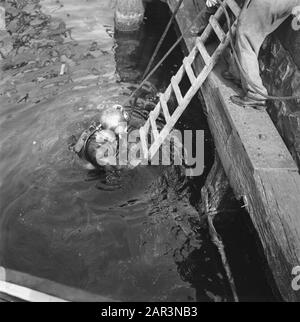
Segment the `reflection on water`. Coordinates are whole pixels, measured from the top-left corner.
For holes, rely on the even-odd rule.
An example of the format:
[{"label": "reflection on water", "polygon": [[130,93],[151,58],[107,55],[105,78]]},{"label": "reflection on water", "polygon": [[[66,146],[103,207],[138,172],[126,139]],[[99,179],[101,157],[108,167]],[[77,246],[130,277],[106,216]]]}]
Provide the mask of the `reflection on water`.
[{"label": "reflection on water", "polygon": [[[145,67],[160,34],[152,32],[147,42],[147,32],[143,31],[141,38],[133,41],[119,37],[116,52],[118,68],[114,59],[114,44],[107,32],[112,24],[112,9],[108,0],[103,0],[96,11],[93,1],[84,2],[84,19],[90,16],[101,31],[95,36],[100,48],[91,50],[91,44],[83,36],[86,29],[93,35],[93,31],[88,25],[76,24],[80,17],[80,1],[60,1],[65,6],[59,10],[50,10],[56,1],[45,1],[45,9],[60,17],[68,18],[79,29],[74,32],[83,40],[78,42],[73,59],[76,64],[69,69],[75,84],[65,89],[59,84],[55,95],[41,101],[16,103],[5,97],[1,97],[1,232],[0,265],[119,300],[145,300],[177,301],[195,299],[194,289],[178,275],[174,254],[185,245],[190,233],[188,223],[184,227],[178,224],[178,216],[195,218],[197,214],[183,197],[179,202],[176,190],[176,176],[172,177],[175,187],[162,180],[162,169],[149,167],[121,171],[118,189],[96,189],[94,181],[89,180],[88,172],[84,169],[80,160],[67,149],[69,137],[82,131],[86,122],[97,115],[98,109],[122,101],[124,89],[115,72],[116,68],[122,79],[128,82],[136,81]],[[35,78],[46,70],[30,71],[16,75],[18,84],[26,83],[28,75]],[[93,85],[91,75],[97,75],[97,83]],[[198,246],[195,237],[193,248]],[[132,49],[134,56],[128,55]],[[155,85],[163,85],[157,81]],[[103,9],[107,14],[104,18]]]}]

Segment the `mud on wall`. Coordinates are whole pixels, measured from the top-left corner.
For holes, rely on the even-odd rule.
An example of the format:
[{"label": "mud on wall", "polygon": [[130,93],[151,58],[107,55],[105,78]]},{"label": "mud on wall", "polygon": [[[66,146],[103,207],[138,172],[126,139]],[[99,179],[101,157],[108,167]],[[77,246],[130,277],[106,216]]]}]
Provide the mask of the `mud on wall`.
[{"label": "mud on wall", "polygon": [[[267,88],[270,95],[279,96],[288,96],[293,95],[300,96],[300,31],[294,31],[291,27],[291,20],[288,20],[273,34],[268,37],[263,45],[260,55],[260,66],[264,83]],[[293,100],[291,101],[270,101],[268,104],[268,110],[271,117],[292,155],[300,168],[300,101]]]}]

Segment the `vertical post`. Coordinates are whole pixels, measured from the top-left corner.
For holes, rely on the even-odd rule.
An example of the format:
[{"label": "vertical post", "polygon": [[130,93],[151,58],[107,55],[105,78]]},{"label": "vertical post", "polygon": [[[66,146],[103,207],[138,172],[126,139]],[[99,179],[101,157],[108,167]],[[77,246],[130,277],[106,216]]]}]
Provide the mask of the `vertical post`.
[{"label": "vertical post", "polygon": [[140,27],[142,23],[144,18],[144,14],[145,10],[143,0],[117,0],[116,4],[115,19],[115,26],[118,31],[126,32],[130,32],[137,31]]},{"label": "vertical post", "polygon": [[239,301],[236,288],[235,283],[227,257],[225,252],[225,248],[221,237],[216,230],[214,223],[215,216],[219,213],[221,207],[230,189],[230,185],[220,160],[216,154],[214,164],[207,178],[204,186],[201,191],[202,203],[202,211],[207,217],[208,224],[210,236],[212,241],[217,248],[221,258],[224,269],[226,273],[227,277],[232,293],[235,302]]}]

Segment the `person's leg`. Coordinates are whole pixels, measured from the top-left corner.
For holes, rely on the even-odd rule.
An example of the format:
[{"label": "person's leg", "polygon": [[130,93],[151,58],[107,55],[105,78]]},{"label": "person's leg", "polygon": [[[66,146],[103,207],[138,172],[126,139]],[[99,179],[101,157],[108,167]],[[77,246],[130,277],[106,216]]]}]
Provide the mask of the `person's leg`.
[{"label": "person's leg", "polygon": [[242,11],[239,19],[236,40],[236,48],[239,60],[244,71],[250,80],[255,84],[255,88],[249,84],[247,80],[241,75],[242,82],[245,93],[249,98],[261,100],[265,100],[264,96],[256,92],[258,91],[266,95],[267,91],[263,84],[260,74],[258,59],[260,49],[263,42],[268,35],[277,29],[284,20],[290,15],[293,8],[297,5],[300,0],[247,0]]},{"label": "person's leg", "polygon": [[226,66],[226,67],[222,72],[222,77],[225,79],[235,83],[237,86],[241,87],[241,80],[240,73],[235,60],[233,53],[231,48],[226,48],[225,52],[224,52],[223,56]]}]

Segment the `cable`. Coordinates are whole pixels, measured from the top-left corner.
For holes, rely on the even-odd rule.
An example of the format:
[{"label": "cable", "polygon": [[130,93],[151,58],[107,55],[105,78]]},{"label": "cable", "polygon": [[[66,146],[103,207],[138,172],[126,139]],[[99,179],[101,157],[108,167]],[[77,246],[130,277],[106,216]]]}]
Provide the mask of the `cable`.
[{"label": "cable", "polygon": [[177,40],[163,57],[156,65],[147,76],[141,83],[138,87],[130,96],[126,102],[130,101],[130,99],[132,99],[142,87],[157,70],[166,59],[172,52],[187,34],[190,33],[190,30],[194,24],[200,16],[202,12],[199,12],[195,18],[192,22],[186,29],[182,34]]},{"label": "cable", "polygon": [[176,7],[168,24],[165,29],[165,30],[158,43],[148,64],[146,69],[142,77],[143,80],[147,75],[155,59],[162,44],[165,39],[168,32],[179,10],[184,0],[180,0]]}]

